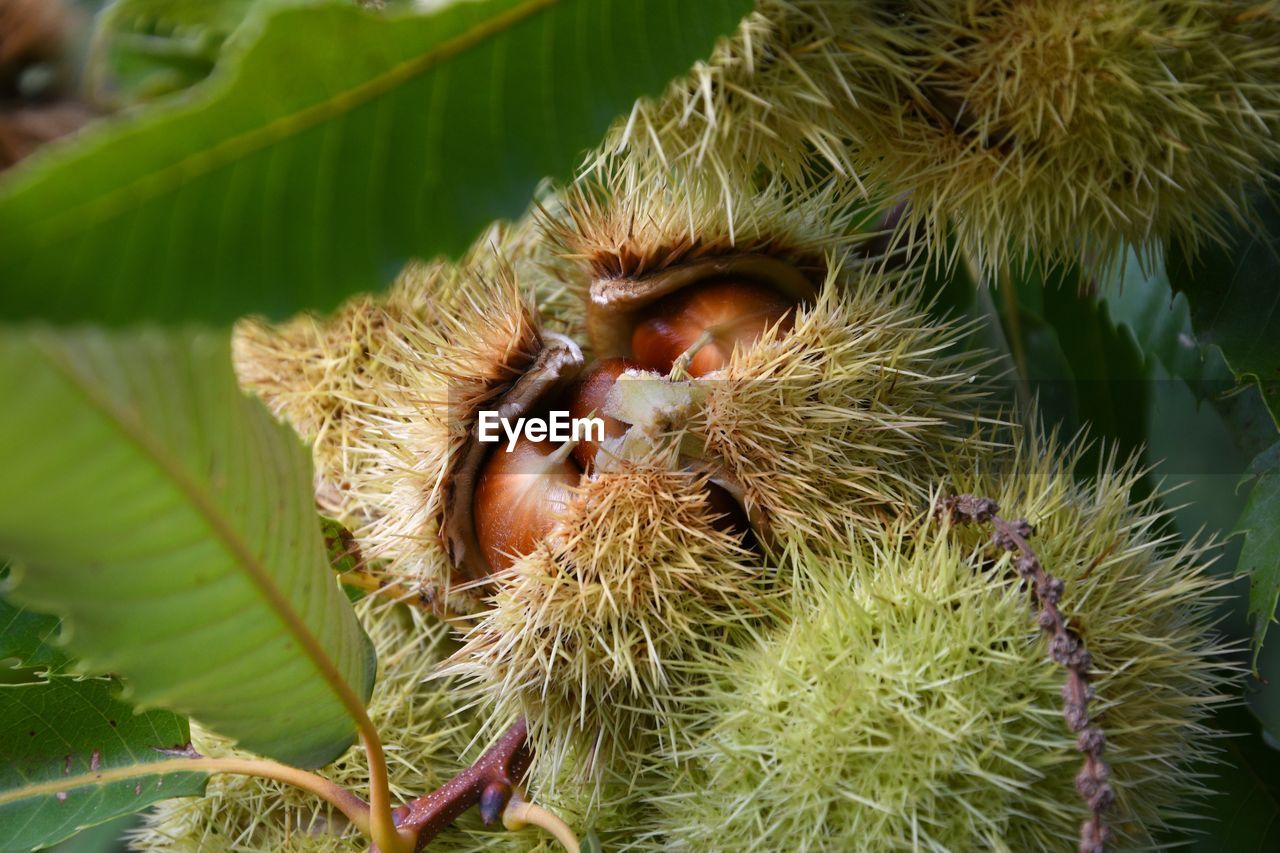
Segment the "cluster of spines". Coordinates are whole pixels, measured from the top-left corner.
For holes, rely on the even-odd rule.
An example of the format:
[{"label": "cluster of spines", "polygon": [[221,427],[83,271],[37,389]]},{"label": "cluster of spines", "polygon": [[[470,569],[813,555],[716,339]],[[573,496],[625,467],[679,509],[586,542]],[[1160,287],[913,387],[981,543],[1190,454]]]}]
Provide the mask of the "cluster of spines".
[{"label": "cluster of spines", "polygon": [[733,532],[720,528],[706,497],[706,475],[677,469],[663,450],[646,459],[623,462],[583,483],[546,541],[494,579],[494,593],[445,673],[465,676],[483,696],[487,714],[499,721],[526,716],[535,753],[555,774],[570,754],[576,755],[586,777],[618,772],[621,760],[643,740],[643,733],[669,719],[665,699],[680,676],[680,662],[696,652],[725,646],[749,624],[772,615],[771,574]]},{"label": "cluster of spines", "polygon": [[1273,4],[1222,0],[1127,0],[1117,3],[1013,0],[977,5],[959,0],[921,0],[892,4],[838,0],[766,0],[738,34],[656,103],[641,103],[605,150],[625,148],[634,158],[726,175],[740,174],[744,163],[802,182],[824,172],[878,200],[907,197],[907,215],[894,226],[896,243],[924,248],[935,260],[953,261],[961,250],[985,273],[995,274],[1027,259],[1107,264],[1122,246],[1149,253],[1162,239],[1177,238],[1189,245],[1220,237],[1228,223],[1244,221],[1251,211],[1249,194],[1280,160],[1280,13]]},{"label": "cluster of spines", "polygon": [[705,444],[705,460],[724,469],[743,486],[749,507],[776,516],[784,532],[813,539],[836,534],[848,512],[865,521],[877,521],[920,499],[933,459],[968,437],[985,389],[973,380],[983,366],[955,346],[964,330],[927,316],[916,272],[885,270],[882,256],[870,257],[868,234],[858,231],[868,212],[857,196],[838,181],[810,190],[776,177],[759,184],[746,177],[720,180],[703,172],[647,168],[642,159],[603,160],[600,172],[568,189],[554,213],[543,213],[544,228],[564,259],[579,265],[572,280],[585,299],[593,281],[638,280],[694,261],[759,253],[785,260],[812,281],[817,298],[797,310],[794,327],[785,334],[770,334],[737,354],[727,368],[707,381],[707,405],[689,424],[690,434]]},{"label": "cluster of spines", "polygon": [[348,525],[370,566],[379,566],[390,578],[434,603],[452,600],[454,606],[469,610],[470,602],[451,593],[448,563],[438,540],[442,473],[468,440],[464,427],[522,373],[542,346],[542,325],[533,288],[520,280],[514,265],[532,253],[527,233],[501,231],[491,236],[496,245],[482,241],[459,264],[412,265],[385,300],[362,297],[343,307],[328,323],[305,315],[276,328],[251,319],[237,327],[234,350],[238,377],[312,444],[317,471],[316,497],[322,510]]},{"label": "cluster of spines", "polygon": [[602,159],[597,171],[566,188],[554,207],[544,208],[540,221],[550,243],[564,259],[575,263],[592,279],[636,278],[708,257],[758,253],[785,260],[819,281],[825,274],[827,256],[843,259],[858,255],[868,239],[859,229],[873,214],[861,196],[836,180],[815,187],[774,177],[762,182],[740,172],[717,177],[696,169],[654,167],[652,163],[624,157]]},{"label": "cluster of spines", "polygon": [[767,335],[750,349],[736,353],[725,371],[710,381],[705,403],[691,421],[690,430],[706,447],[707,457],[723,465],[743,488],[748,506],[760,507],[782,538],[838,542],[848,518],[877,525],[919,504],[932,472],[939,470],[939,461],[973,438],[973,426],[982,420],[986,387],[975,381],[982,364],[955,346],[964,329],[928,318],[919,306],[917,284],[908,276],[833,268],[814,305],[800,308],[793,328],[785,335]]},{"label": "cluster of spines", "polygon": [[[646,836],[654,848],[699,850],[839,846],[843,849],[965,848],[981,842],[997,849],[1053,849],[1085,834],[1091,851],[1103,840],[1096,813],[1110,808],[1117,843],[1147,845],[1179,803],[1200,791],[1189,765],[1212,754],[1204,719],[1222,702],[1229,673],[1216,658],[1224,650],[1207,629],[1216,581],[1204,571],[1210,548],[1194,542],[1172,549],[1152,500],[1130,505],[1135,468],[1109,462],[1094,485],[1080,485],[1071,474],[1079,449],[1030,439],[1008,460],[954,471],[956,485],[977,487],[1036,522],[1037,573],[1005,530],[994,553],[986,536],[933,523],[926,513],[883,530],[857,529],[845,535],[846,548],[823,554],[801,553],[794,621],[726,659],[708,663],[708,686],[683,701],[693,725],[671,756],[660,824]],[[1034,575],[1042,606],[1030,612],[1019,568]],[[1047,661],[1040,618],[1055,624]],[[1111,776],[1102,771],[1100,729],[1105,729]],[[1043,602],[1054,600],[1067,632],[1059,631]],[[1068,668],[1066,692],[1059,659]]]},{"label": "cluster of spines", "polygon": [[[1179,543],[1169,530],[1168,495],[1159,491],[1135,499],[1144,472],[1134,459],[1120,461],[1114,450],[1101,454],[1095,472],[1086,483],[1075,479],[1089,446],[1081,439],[1067,445],[1030,428],[1011,459],[997,465],[973,455],[952,457],[947,482],[955,491],[987,495],[1022,518],[1018,524],[1001,521],[989,540],[1006,553],[999,561],[1006,572],[1030,585],[1033,602],[1038,603],[1035,624],[1048,637],[1047,658],[1067,672],[1059,694],[1059,717],[1073,736],[1071,751],[1084,756],[1082,769],[1053,777],[1063,799],[1077,799],[1082,850],[1107,844],[1099,813],[1108,813],[1110,835],[1120,844],[1149,844],[1175,810],[1205,792],[1190,766],[1215,759],[1216,749],[1207,716],[1229,701],[1228,687],[1238,674],[1229,663],[1234,649],[1211,628],[1216,591],[1226,582],[1208,571],[1219,551],[1215,542],[1193,537]],[[952,534],[977,548],[984,534],[957,528]],[[1016,540],[1035,526],[1035,551]]]}]

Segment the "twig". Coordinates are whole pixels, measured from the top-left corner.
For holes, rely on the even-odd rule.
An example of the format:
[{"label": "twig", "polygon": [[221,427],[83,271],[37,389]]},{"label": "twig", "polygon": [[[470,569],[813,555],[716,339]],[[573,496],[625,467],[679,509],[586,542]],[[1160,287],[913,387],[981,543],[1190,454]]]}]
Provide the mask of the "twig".
[{"label": "twig", "polygon": [[415,590],[403,584],[369,572],[361,568],[337,575],[340,584],[359,590],[363,593],[413,607],[464,630],[470,625],[471,617],[449,607],[443,598],[423,590]]},{"label": "twig", "polygon": [[325,518],[322,526],[325,543],[330,563],[337,572],[340,584],[367,594],[412,606],[465,630],[469,623],[465,615],[452,610],[444,598],[423,588],[416,590],[375,571],[369,561],[365,560],[360,545],[349,529],[336,520]]},{"label": "twig", "polygon": [[399,831],[411,833],[417,840],[418,851],[472,806],[479,805],[481,818],[486,825],[492,825],[502,817],[514,794],[515,788],[528,770],[531,758],[527,748],[527,724],[522,718],[501,736],[498,741],[473,764],[437,790],[396,809],[393,816]]},{"label": "twig", "polygon": [[1083,766],[1075,780],[1075,788],[1088,807],[1091,816],[1080,827],[1079,853],[1104,853],[1111,836],[1103,816],[1115,801],[1114,791],[1108,783],[1110,768],[1102,756],[1107,741],[1101,727],[1090,725],[1088,704],[1095,694],[1088,680],[1091,657],[1079,635],[1069,627],[1058,606],[1064,589],[1064,582],[1047,573],[1028,541],[1035,529],[1025,520],[1007,521],[998,515],[999,505],[992,499],[965,494],[943,498],[934,509],[938,518],[957,523],[989,523],[993,525],[992,542],[1004,551],[1015,553],[1014,566],[1020,577],[1029,584],[1039,609],[1037,622],[1048,638],[1049,657],[1067,670],[1067,678],[1063,688],[1064,718],[1069,729],[1077,735],[1077,748],[1084,756]]},{"label": "twig", "polygon": [[528,825],[538,826],[553,836],[565,849],[568,853],[580,853],[581,843],[567,823],[549,811],[535,804],[525,801],[514,795],[501,815],[503,824],[508,830],[517,831]]}]

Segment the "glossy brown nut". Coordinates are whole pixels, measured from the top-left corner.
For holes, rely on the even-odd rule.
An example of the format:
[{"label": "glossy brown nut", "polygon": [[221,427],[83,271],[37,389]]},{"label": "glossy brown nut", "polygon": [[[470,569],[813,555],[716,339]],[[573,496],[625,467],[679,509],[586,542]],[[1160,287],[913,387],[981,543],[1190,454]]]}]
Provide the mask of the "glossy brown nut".
[{"label": "glossy brown nut", "polygon": [[767,328],[778,324],[783,332],[791,329],[795,303],[769,287],[749,282],[724,280],[695,285],[662,298],[645,309],[633,331],[631,343],[633,357],[644,367],[667,373],[680,356],[694,346],[700,345],[686,369],[694,377],[704,376],[727,365],[735,347],[746,347],[758,340]]},{"label": "glossy brown nut", "polygon": [[[569,391],[568,402],[570,416],[575,419],[593,417],[601,417],[605,422],[604,438],[619,438],[627,432],[627,424],[604,414],[605,402],[618,377],[628,369],[640,369],[641,365],[631,360],[622,358],[611,358],[595,361]],[[585,468],[590,468],[599,450],[599,442],[592,440],[583,440],[573,449],[573,457]]]},{"label": "glossy brown nut", "polygon": [[551,441],[537,442],[521,437],[509,453],[504,444],[495,448],[486,460],[477,483],[473,502],[476,536],[482,553],[494,572],[510,568],[517,558],[532,551],[551,529],[557,515],[566,508],[581,477],[581,470],[572,458],[557,458],[559,446]]}]

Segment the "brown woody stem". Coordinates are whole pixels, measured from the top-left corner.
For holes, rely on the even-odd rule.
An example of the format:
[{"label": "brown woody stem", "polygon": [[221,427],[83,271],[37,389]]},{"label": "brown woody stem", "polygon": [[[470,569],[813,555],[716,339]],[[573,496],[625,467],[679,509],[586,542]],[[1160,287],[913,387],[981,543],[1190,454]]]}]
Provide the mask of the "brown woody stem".
[{"label": "brown woody stem", "polygon": [[443,599],[412,588],[361,569],[357,569],[337,575],[341,584],[398,604],[404,604],[426,612],[441,620],[465,629],[470,624],[468,616],[450,608]]},{"label": "brown woody stem", "polygon": [[1067,670],[1067,678],[1063,688],[1064,718],[1069,729],[1077,735],[1077,748],[1084,756],[1083,765],[1075,780],[1077,792],[1089,808],[1089,818],[1081,825],[1079,847],[1080,853],[1104,853],[1111,836],[1103,815],[1114,804],[1115,794],[1108,782],[1110,768],[1102,756],[1107,741],[1101,727],[1092,726],[1087,706],[1094,694],[1089,682],[1090,656],[1079,634],[1070,627],[1058,606],[1064,589],[1063,582],[1046,571],[1028,541],[1035,531],[1025,519],[1010,521],[1000,518],[998,504],[992,499],[969,495],[944,497],[935,508],[938,518],[956,523],[989,523],[993,526],[992,541],[998,548],[1015,554],[1014,566],[1020,577],[1027,582],[1038,607],[1037,622],[1048,638],[1049,657]]},{"label": "brown woody stem", "polygon": [[416,838],[416,850],[420,850],[430,841],[472,806],[479,805],[482,820],[487,825],[492,825],[501,819],[513,797],[516,787],[527,772],[530,760],[527,744],[528,731],[526,722],[522,718],[501,736],[498,741],[473,764],[437,790],[396,809],[393,815],[397,827],[402,834],[407,833]]}]

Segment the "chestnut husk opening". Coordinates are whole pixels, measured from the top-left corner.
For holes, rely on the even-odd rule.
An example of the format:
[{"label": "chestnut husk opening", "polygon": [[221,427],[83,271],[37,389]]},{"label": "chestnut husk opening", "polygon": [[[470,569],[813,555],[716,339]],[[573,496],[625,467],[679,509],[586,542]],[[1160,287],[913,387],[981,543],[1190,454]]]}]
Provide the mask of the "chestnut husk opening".
[{"label": "chestnut husk opening", "polygon": [[[456,455],[445,473],[443,497],[444,512],[439,535],[453,566],[453,578],[466,583],[480,581],[492,574],[492,568],[484,557],[477,538],[473,504],[475,490],[482,466],[492,448],[478,440],[476,435],[477,423],[468,427],[469,439],[464,453]],[[578,374],[585,364],[581,348],[568,337],[549,332],[543,334],[543,347],[526,371],[497,401],[496,410],[501,418],[513,419],[525,416],[539,407],[542,401],[562,391]]]},{"label": "chestnut husk opening", "polygon": [[657,300],[690,286],[721,280],[749,281],[770,288],[800,304],[812,302],[819,291],[809,274],[788,260],[761,253],[746,253],[702,258],[634,277],[596,278],[589,287],[586,324],[590,343],[598,358],[631,357],[631,336],[639,313]]}]

